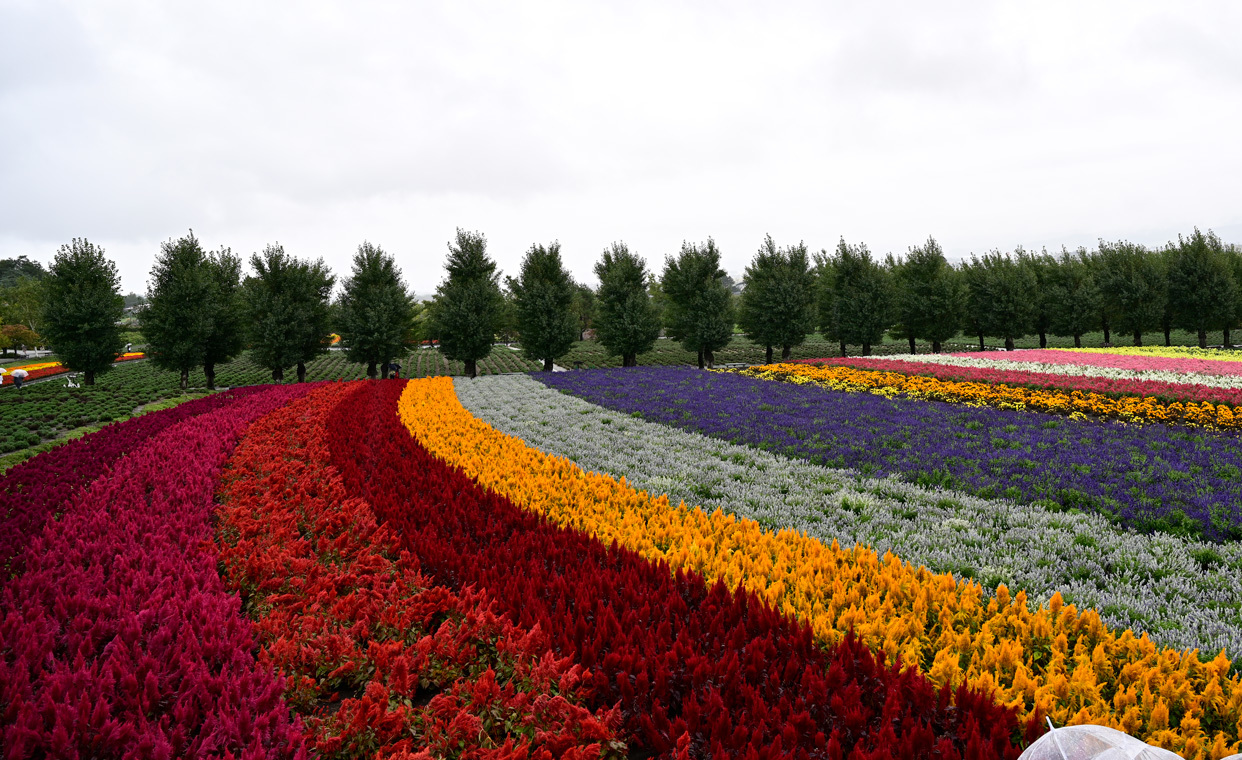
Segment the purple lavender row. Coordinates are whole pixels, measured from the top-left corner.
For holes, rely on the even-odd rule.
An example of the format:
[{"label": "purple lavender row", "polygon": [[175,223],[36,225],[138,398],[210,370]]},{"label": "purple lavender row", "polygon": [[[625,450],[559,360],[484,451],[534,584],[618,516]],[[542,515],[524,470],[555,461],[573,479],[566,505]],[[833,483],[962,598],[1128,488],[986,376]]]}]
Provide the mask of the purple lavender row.
[{"label": "purple lavender row", "polygon": [[1140,425],[1074,420],[1043,414],[853,393],[686,368],[663,367],[617,369],[535,375],[541,382],[599,405],[718,438],[869,475],[896,475],[919,484],[960,490],[988,498],[1003,498],[1102,513],[1122,524],[1144,532],[1158,530],[1195,535],[1218,541],[1242,538],[1242,439],[1236,434],[1154,424]]},{"label": "purple lavender row", "polygon": [[9,469],[0,479],[0,535],[5,539],[0,545],[0,587],[22,570],[14,562],[29,542],[57,512],[74,492],[87,485],[102,474],[121,456],[156,433],[183,420],[221,407],[258,390],[257,386],[209,396],[111,425],[34,457]]},{"label": "purple lavender row", "polygon": [[116,461],[112,468],[72,497],[59,521],[49,522],[21,556],[27,571],[0,590],[0,740],[7,757],[221,757],[297,757],[305,755],[300,726],[283,701],[281,679],[256,665],[251,625],[242,617],[239,598],[226,592],[218,575],[212,541],[213,493],[223,465],[239,437],[254,420],[315,386],[268,387],[172,425]]}]

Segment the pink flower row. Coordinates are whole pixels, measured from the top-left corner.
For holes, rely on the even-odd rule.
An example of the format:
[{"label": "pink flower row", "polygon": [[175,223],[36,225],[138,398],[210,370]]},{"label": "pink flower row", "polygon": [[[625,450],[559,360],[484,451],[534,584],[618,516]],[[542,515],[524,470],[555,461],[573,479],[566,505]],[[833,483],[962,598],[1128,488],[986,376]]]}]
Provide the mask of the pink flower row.
[{"label": "pink flower row", "polygon": [[1044,373],[1022,370],[1007,370],[958,366],[921,361],[914,362],[895,359],[884,359],[853,357],[836,357],[798,362],[896,372],[908,375],[921,375],[948,381],[975,382],[1067,391],[1091,392],[1116,396],[1156,397],[1166,401],[1221,404],[1236,406],[1242,405],[1242,390],[1180,383]]},{"label": "pink flower row", "polygon": [[157,433],[178,422],[221,407],[258,390],[256,386],[205,397],[121,423],[109,425],[101,430],[65,444],[15,466],[0,477],[0,534],[5,540],[0,546],[0,587],[8,577],[22,572],[15,562],[31,539],[39,533],[45,523],[74,493],[99,477],[120,457]]},{"label": "pink flower row", "polygon": [[241,613],[239,598],[226,592],[218,575],[212,540],[213,493],[222,467],[241,433],[258,417],[309,391],[310,385],[267,388],[171,425],[134,448],[66,502],[60,520],[48,521],[19,558],[25,571],[0,592],[0,742],[8,757],[297,757],[305,754],[301,728],[282,699],[281,679],[255,665],[253,632]]},{"label": "pink flower row", "polygon": [[1143,371],[1157,370],[1220,376],[1242,376],[1242,363],[1217,360],[1112,354],[1044,349],[1032,349],[1009,352],[990,352],[982,354],[975,352],[956,353],[951,355],[956,356],[1003,361],[1034,362],[1068,365],[1082,365]]}]

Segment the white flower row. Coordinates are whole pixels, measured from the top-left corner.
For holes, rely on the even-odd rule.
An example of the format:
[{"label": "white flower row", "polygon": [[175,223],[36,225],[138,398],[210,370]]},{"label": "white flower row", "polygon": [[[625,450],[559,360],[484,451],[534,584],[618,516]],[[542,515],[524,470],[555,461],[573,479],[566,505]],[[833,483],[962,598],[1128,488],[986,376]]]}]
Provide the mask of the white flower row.
[{"label": "white flower row", "polygon": [[1161,534],[1141,535],[1115,527],[1096,515],[1055,512],[1002,500],[985,500],[954,492],[926,489],[891,478],[875,479],[729,443],[614,412],[551,389],[527,376],[500,376],[456,381],[457,394],[466,408],[495,427],[547,453],[570,458],[586,470],[624,476],[632,486],[712,510],[718,507],[771,528],[794,528],[825,541],[869,545],[879,552],[891,551],[908,563],[979,580],[990,592],[1002,581],[1013,591],[1025,589],[1033,602],[1045,603],[1056,590],[1081,608],[1095,608],[1110,626],[1147,632],[1155,642],[1180,649],[1197,648],[1212,657],[1223,648],[1232,656],[1242,654],[1242,544],[1213,545]]},{"label": "white flower row", "polygon": [[1016,361],[969,356],[954,356],[946,354],[896,354],[870,357],[879,360],[886,360],[916,362],[1001,371],[1024,371],[1073,376],[1096,377],[1121,380],[1142,380],[1233,389],[1242,389],[1242,375],[1214,375],[1166,370],[1134,370],[1073,364],[1057,364],[1032,361]]}]

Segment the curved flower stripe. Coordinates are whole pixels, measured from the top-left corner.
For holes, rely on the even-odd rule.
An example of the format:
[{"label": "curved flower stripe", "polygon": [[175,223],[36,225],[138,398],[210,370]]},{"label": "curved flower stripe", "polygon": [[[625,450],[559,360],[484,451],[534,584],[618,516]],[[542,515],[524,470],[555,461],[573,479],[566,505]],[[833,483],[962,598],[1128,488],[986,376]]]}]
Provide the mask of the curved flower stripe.
[{"label": "curved flower stripe", "polygon": [[162,430],[183,420],[220,408],[259,390],[257,386],[208,396],[110,425],[18,464],[0,476],[0,535],[6,538],[0,546],[0,585],[21,572],[21,567],[15,561],[56,511],[64,506],[72,494],[105,472],[119,458]]},{"label": "curved flower stripe", "polygon": [[1089,416],[1131,422],[1175,423],[1227,429],[1242,429],[1242,413],[1235,415],[1234,408],[1222,404],[1165,402],[1153,397],[1120,396],[1114,397],[1091,391],[1033,388],[996,382],[962,381],[876,369],[860,369],[850,366],[820,366],[801,363],[788,363],[760,366],[737,370],[719,370],[762,379],[817,385],[837,391],[869,392],[887,396],[899,395],[909,398],[991,406],[1004,409],[1022,410],[1026,409],[1075,417]]},{"label": "curved flower stripe", "polygon": [[[976,367],[921,361],[906,361],[902,358],[833,357],[824,359],[798,360],[790,363],[798,364],[852,367],[858,369],[896,372],[908,375],[924,375],[946,381],[1011,385],[1034,389],[1102,394],[1114,398],[1128,396],[1153,398],[1162,404],[1173,402],[1236,406],[1242,405],[1242,387],[1228,388],[1190,382],[1166,382],[1137,378],[1089,376],[1006,368],[1000,363]],[[1210,376],[1197,376],[1210,381]]]},{"label": "curved flower stripe", "polygon": [[[602,543],[582,531],[563,528],[481,486],[422,447],[392,411],[403,389],[396,383],[374,383],[333,417],[328,434],[333,460],[349,488],[366,496],[381,518],[396,525],[404,547],[415,553],[423,568],[459,587],[482,588],[526,627],[538,625],[552,635],[556,651],[573,657],[594,672],[592,698],[607,706],[619,700],[634,751],[648,750],[662,757],[827,758],[1013,758],[1019,753],[1010,740],[1018,728],[1013,714],[976,690],[937,688],[915,670],[886,665],[852,636],[826,651],[814,642],[809,629],[744,591],[731,591],[719,580],[709,585],[701,575],[645,559],[630,549]],[[442,421],[462,414],[447,378],[434,382],[412,381],[402,414],[426,414]],[[574,493],[583,497],[592,484],[577,478]],[[410,405],[430,390],[429,405]]]},{"label": "curved flower stripe", "polygon": [[1079,353],[1090,353],[1132,356],[1148,356],[1170,358],[1185,358],[1237,362],[1242,362],[1242,351],[1225,349],[1203,349],[1196,347],[1135,346],[1137,347],[1118,347],[1089,349],[1075,348],[1051,349]]},{"label": "curved flower stripe", "polygon": [[[9,372],[19,369],[24,369],[29,373],[24,381],[31,381],[72,371],[58,361],[52,361],[16,366],[7,368]],[[122,355],[114,361],[117,363],[145,358],[145,354],[141,352],[130,352]],[[4,376],[0,374],[0,381],[6,386],[11,386],[13,381],[3,382]]]},{"label": "curved flower stripe", "polygon": [[49,523],[24,554],[27,571],[0,591],[0,741],[7,757],[223,757],[305,757],[301,730],[282,700],[280,680],[255,664],[251,627],[241,618],[238,600],[223,588],[210,547],[214,483],[237,437],[256,418],[309,390],[303,387],[271,388],[173,425],[120,459],[110,471],[73,497],[63,519]]},{"label": "curved flower stripe", "polygon": [[415,750],[445,757],[464,751],[468,757],[490,747],[535,758],[597,758],[615,739],[616,710],[591,712],[580,706],[590,673],[550,654],[546,634],[517,628],[493,611],[491,602],[482,594],[455,595],[421,575],[409,554],[399,552],[388,526],[379,526],[368,502],[351,495],[330,463],[325,424],[338,405],[357,390],[356,384],[332,384],[265,416],[251,426],[231,457],[217,491],[220,508],[217,535],[226,589],[242,593],[243,605],[255,619],[260,665],[274,667],[286,680],[285,698],[303,717],[313,752],[322,758],[405,757]]},{"label": "curved flower stripe", "polygon": [[[997,361],[1026,362],[1038,362],[1052,364],[1062,364],[1087,365],[1144,371],[1169,371],[1210,375],[1231,376],[1242,376],[1242,362],[1213,360],[1201,358],[1167,357],[1144,354],[1140,355],[1108,353],[1097,351],[1083,351],[1064,349],[1027,349],[1018,351],[988,352],[985,357]],[[951,355],[958,357],[978,356],[978,354],[958,353]]]},{"label": "curved flower stripe", "polygon": [[654,498],[606,475],[584,472],[569,461],[546,455],[472,417],[458,404],[449,381],[410,383],[400,406],[401,419],[424,447],[487,487],[552,520],[633,549],[647,557],[749,589],[784,611],[809,623],[816,638],[831,644],[852,630],[871,646],[945,684],[968,683],[1028,716],[1044,710],[1058,723],[1097,723],[1110,725],[1193,758],[1222,757],[1242,745],[1242,687],[1223,654],[1205,663],[1196,653],[1159,650],[1147,637],[1107,630],[1093,610],[1078,611],[1055,594],[1047,607],[1030,608],[1023,591],[1012,597],[1004,585],[986,602],[980,585],[906,565],[890,553],[881,558],[867,548],[841,549],[793,531],[765,532],[757,523]]}]

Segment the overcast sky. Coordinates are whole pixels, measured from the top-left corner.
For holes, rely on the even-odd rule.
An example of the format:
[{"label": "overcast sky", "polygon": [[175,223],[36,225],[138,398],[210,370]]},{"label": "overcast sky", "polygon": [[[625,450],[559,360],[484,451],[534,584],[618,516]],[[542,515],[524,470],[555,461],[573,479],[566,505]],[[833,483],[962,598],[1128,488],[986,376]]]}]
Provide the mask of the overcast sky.
[{"label": "overcast sky", "polygon": [[81,235],[103,246],[120,267],[124,289],[142,292],[160,242],[193,229],[204,243],[247,255],[276,240],[297,256],[321,257],[343,274],[358,243],[368,239],[395,254],[412,289],[428,294],[441,279],[446,244],[458,226],[483,232],[503,271],[513,274],[530,244],[558,240],[574,276],[592,282],[592,264],[611,241],[625,241],[655,268],[683,242],[714,237],[737,278],[767,232],[781,245],[803,240],[815,251],[844,239],[896,254],[934,235],[953,259],[997,248],[1093,245],[1099,237],[1158,244],[1198,226],[1242,243],[1242,3],[1046,2],[655,3],[80,2],[0,0],[0,259],[25,254],[47,264],[59,245]]}]

